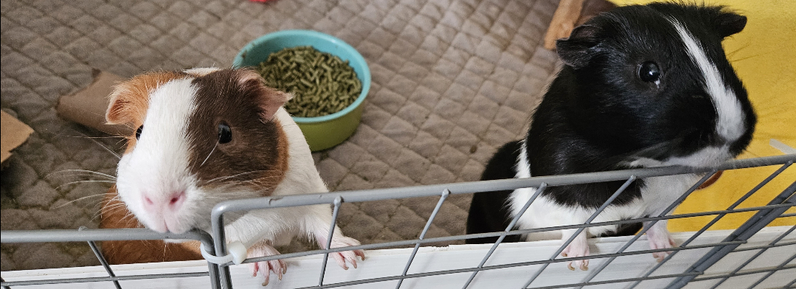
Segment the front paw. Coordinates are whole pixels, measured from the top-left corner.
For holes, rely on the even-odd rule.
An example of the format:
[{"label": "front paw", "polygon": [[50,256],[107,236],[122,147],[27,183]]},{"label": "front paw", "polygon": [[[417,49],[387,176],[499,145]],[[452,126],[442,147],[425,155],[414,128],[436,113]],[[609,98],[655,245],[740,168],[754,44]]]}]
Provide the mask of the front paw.
[{"label": "front paw", "polygon": [[[647,232],[648,239],[649,243],[651,249],[665,249],[672,248],[677,246],[674,240],[670,236],[667,232],[660,233],[660,232],[653,233]],[[659,263],[671,253],[668,251],[662,251],[660,252],[654,252],[653,256]]]},{"label": "front paw", "polygon": [[[365,255],[363,250],[353,250],[351,251],[331,252],[330,254],[336,261],[339,266],[345,270],[348,270],[348,262],[355,268],[357,268],[357,261],[356,257],[359,256],[363,260],[365,259]],[[355,246],[360,245],[360,242],[355,239],[347,237],[334,236],[331,243],[331,248],[337,248],[351,246]],[[326,246],[326,242],[322,238],[318,238],[318,243],[322,248]]]},{"label": "front paw", "polygon": [[[590,252],[589,248],[588,243],[585,236],[578,236],[562,251],[561,255],[564,257],[580,257],[589,256]],[[584,259],[580,260],[570,261],[568,264],[568,268],[574,272],[576,266],[583,271],[588,271],[589,259]]]},{"label": "front paw", "polygon": [[[281,280],[284,273],[286,273],[287,266],[285,262],[281,260],[272,260],[268,261],[264,261],[251,263],[252,272],[252,276],[256,278],[258,271],[264,278],[263,287],[269,284],[271,271],[277,275],[278,279]],[[249,250],[248,257],[250,258],[271,256],[280,254],[276,249],[269,245],[265,244],[259,244]]]}]

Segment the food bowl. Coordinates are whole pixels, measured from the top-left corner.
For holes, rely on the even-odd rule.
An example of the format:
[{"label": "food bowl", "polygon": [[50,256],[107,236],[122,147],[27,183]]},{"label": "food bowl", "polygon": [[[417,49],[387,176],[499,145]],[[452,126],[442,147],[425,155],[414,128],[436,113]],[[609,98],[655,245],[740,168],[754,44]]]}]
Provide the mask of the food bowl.
[{"label": "food bowl", "polygon": [[328,115],[316,117],[292,117],[303,133],[312,152],[328,149],[343,142],[353,134],[360,122],[363,108],[362,104],[366,97],[370,87],[371,77],[369,68],[365,60],[357,50],[343,41],[330,35],[315,31],[307,30],[285,30],[267,34],[256,39],[244,46],[234,59],[233,64],[234,68],[251,67],[256,67],[262,62],[268,59],[269,55],[282,49],[303,46],[311,46],[318,51],[332,54],[344,61],[348,61],[361,83],[362,91],[354,102],[340,111]]}]

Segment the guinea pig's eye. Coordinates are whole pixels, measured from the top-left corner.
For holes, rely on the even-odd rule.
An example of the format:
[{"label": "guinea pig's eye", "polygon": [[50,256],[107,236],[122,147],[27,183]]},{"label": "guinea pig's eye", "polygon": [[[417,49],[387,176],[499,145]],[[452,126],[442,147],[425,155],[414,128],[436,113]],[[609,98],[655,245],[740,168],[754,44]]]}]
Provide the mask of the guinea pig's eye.
[{"label": "guinea pig's eye", "polygon": [[226,123],[223,122],[218,125],[218,142],[222,144],[229,143],[232,139],[231,129],[230,128]]},{"label": "guinea pig's eye", "polygon": [[141,127],[140,125],[136,131],[135,135],[136,139],[139,139],[141,135],[143,129],[143,125],[141,125]]},{"label": "guinea pig's eye", "polygon": [[642,81],[649,82],[658,82],[661,74],[661,72],[657,64],[651,61],[647,61],[642,64],[639,69],[638,73],[639,77]]}]

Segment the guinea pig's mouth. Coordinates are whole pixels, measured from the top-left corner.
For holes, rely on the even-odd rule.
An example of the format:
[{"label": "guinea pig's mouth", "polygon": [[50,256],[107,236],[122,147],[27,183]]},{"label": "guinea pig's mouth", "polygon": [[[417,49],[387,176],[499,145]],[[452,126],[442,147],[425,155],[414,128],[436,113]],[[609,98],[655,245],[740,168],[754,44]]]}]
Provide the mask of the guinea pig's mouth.
[{"label": "guinea pig's mouth", "polygon": [[[646,149],[629,158],[635,161],[647,159],[648,160],[653,160],[657,163],[653,166],[677,165],[698,168],[709,168],[716,167],[733,158],[728,146],[709,146],[694,150],[683,150],[678,147],[670,147],[666,144]],[[647,162],[634,162],[638,164]]]},{"label": "guinea pig's mouth", "polygon": [[185,222],[181,222],[179,216],[157,216],[144,222],[147,228],[156,232],[162,233],[166,233],[181,234],[193,229],[193,225],[186,224]]},{"label": "guinea pig's mouth", "polygon": [[[714,134],[707,133],[694,129],[682,133],[677,137],[668,141],[661,142],[629,154],[625,157],[633,162],[641,160],[653,160],[659,165],[677,165],[702,168],[709,167],[715,167],[733,158],[734,154],[730,152],[730,148],[726,141]],[[635,162],[638,163],[650,163],[644,162]]]}]

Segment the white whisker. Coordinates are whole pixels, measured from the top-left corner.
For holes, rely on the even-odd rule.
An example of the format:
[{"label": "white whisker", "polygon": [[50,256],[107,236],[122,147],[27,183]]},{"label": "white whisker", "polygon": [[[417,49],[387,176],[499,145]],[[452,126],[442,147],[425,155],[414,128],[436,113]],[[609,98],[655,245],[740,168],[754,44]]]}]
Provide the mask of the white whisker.
[{"label": "white whisker", "polygon": [[121,159],[121,156],[117,153],[105,145],[101,143],[94,138],[86,136],[83,136],[93,142],[115,157],[118,159]]},{"label": "white whisker", "polygon": [[105,177],[111,180],[115,180],[116,178],[115,176],[108,174],[100,172],[82,169],[70,169],[66,170],[63,170],[55,172],[53,172],[45,176],[45,178],[47,178],[52,175],[58,173],[86,173],[92,175],[96,175]]},{"label": "white whisker", "polygon": [[200,165],[200,167],[204,165],[205,163],[209,158],[212,154],[216,148],[218,144],[218,142],[216,142],[213,148],[206,158],[204,160]]},{"label": "white whisker", "polygon": [[55,207],[57,209],[59,209],[65,206],[79,201],[84,200],[89,198],[102,197],[104,196],[104,193],[100,193],[102,194],[95,194],[78,198],[67,202],[62,204]]},{"label": "white whisker", "polygon": [[258,173],[258,172],[262,172],[265,170],[255,170],[257,171],[253,171],[245,172],[229,176],[224,176],[211,179],[205,182],[207,184],[211,184],[215,182],[220,181],[226,180],[237,177],[247,174]]},{"label": "white whisker", "polygon": [[68,182],[60,185],[55,189],[61,189],[62,187],[74,184],[89,183],[100,183],[115,184],[115,181],[111,180],[82,180],[78,181]]}]

